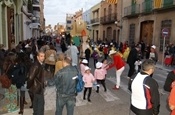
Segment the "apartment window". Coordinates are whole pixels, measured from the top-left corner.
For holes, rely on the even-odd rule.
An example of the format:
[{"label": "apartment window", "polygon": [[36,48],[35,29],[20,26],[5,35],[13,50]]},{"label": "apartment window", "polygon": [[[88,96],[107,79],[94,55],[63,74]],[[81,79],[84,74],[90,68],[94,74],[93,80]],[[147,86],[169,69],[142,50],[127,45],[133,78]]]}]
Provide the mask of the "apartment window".
[{"label": "apartment window", "polygon": [[172,20],[163,20],[161,23],[160,37],[160,49],[158,50],[163,51],[163,39],[164,39],[162,35],[162,30],[163,28],[167,28],[169,30],[169,34],[166,38],[165,40],[165,44],[169,44],[170,42],[171,30],[172,24]]},{"label": "apartment window", "polygon": [[134,42],[135,36],[135,24],[130,24],[129,31],[129,45],[130,45]]},{"label": "apartment window", "polygon": [[106,16],[106,8],[104,8],[104,16]]},{"label": "apartment window", "polygon": [[108,14],[111,14],[112,10],[111,4],[110,6],[109,4],[108,10]]},{"label": "apartment window", "polygon": [[103,41],[105,41],[105,30],[103,30]]},{"label": "apartment window", "polygon": [[116,30],[113,30],[113,41],[116,41]]},{"label": "apartment window", "polygon": [[71,24],[71,20],[67,20],[67,24]]},{"label": "apartment window", "polygon": [[115,4],[114,7],[114,12],[116,15],[117,11],[117,4]]}]

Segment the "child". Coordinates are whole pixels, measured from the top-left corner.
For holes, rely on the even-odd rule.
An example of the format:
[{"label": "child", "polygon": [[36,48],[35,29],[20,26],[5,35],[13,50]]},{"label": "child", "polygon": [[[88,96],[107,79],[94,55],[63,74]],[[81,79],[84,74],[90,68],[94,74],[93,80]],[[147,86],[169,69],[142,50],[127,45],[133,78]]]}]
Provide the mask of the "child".
[{"label": "child", "polygon": [[172,89],[170,93],[168,102],[169,106],[169,107],[171,110],[171,115],[175,115],[175,97],[174,99],[175,95],[175,81],[173,82],[171,88],[172,86]]},{"label": "child", "polygon": [[109,68],[109,64],[108,66],[109,62],[108,64],[107,59],[103,59],[102,62],[102,68],[104,71],[105,77],[106,79],[107,72],[107,68]]},{"label": "child", "polygon": [[90,69],[87,65],[85,68],[85,72],[83,76],[83,80],[85,84],[84,87],[85,87],[84,91],[84,95],[83,99],[86,100],[86,94],[87,90],[89,90],[88,97],[88,102],[91,102],[90,95],[91,95],[93,83],[95,80],[94,76],[91,74]]},{"label": "child", "polygon": [[[96,64],[96,68],[94,72],[94,76],[98,84],[102,84],[104,88],[105,93],[107,91],[105,83],[105,76],[104,69],[102,67],[103,64],[101,62],[97,62]],[[97,84],[97,88],[96,92],[99,93],[99,87]]]},{"label": "child", "polygon": [[88,62],[86,59],[83,59],[80,65],[80,70],[82,75],[84,75],[85,71],[85,67],[87,66]]},{"label": "child", "polygon": [[140,72],[142,62],[139,60],[138,59],[135,63],[135,69],[136,73]]}]

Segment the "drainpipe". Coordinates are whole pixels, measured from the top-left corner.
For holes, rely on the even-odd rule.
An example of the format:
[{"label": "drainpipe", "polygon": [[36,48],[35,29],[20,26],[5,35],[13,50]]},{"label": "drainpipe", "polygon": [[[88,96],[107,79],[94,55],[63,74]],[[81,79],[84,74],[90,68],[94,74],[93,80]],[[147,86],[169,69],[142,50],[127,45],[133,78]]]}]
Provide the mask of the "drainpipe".
[{"label": "drainpipe", "polygon": [[119,44],[122,40],[122,36],[123,32],[122,33],[123,29],[123,24],[122,26],[123,22],[122,18],[123,10],[123,0],[121,0],[121,8],[120,21],[120,27],[121,25],[120,31],[120,35]]}]

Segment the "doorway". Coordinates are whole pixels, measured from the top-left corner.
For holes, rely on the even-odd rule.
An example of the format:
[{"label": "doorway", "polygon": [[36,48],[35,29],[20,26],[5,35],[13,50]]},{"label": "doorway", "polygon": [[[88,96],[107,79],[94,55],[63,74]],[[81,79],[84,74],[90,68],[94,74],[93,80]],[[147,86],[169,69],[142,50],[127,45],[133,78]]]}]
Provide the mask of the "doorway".
[{"label": "doorway", "polygon": [[141,29],[140,38],[140,42],[142,39],[144,43],[150,45],[152,45],[153,37],[153,29],[154,21],[153,21],[147,20],[149,21],[145,21],[141,23]]}]

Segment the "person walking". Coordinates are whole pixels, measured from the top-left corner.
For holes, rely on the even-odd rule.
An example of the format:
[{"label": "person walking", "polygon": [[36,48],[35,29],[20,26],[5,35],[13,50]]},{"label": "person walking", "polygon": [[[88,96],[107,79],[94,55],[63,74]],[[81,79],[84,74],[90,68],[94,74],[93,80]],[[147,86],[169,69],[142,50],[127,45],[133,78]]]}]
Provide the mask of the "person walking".
[{"label": "person walking", "polygon": [[173,84],[171,85],[172,89],[170,93],[168,101],[169,107],[171,111],[171,115],[175,115],[175,97],[174,99],[175,95],[175,81],[171,83]]},{"label": "person walking", "polygon": [[110,65],[109,66],[108,70],[109,69],[113,67],[117,68],[116,69],[116,84],[113,89],[116,90],[118,90],[120,87],[120,79],[121,75],[125,68],[125,63],[120,55],[114,50],[110,50],[109,54],[111,58],[112,56],[113,60],[113,63]]},{"label": "person walking", "polygon": [[86,100],[86,93],[88,89],[88,102],[91,102],[90,96],[91,96],[92,89],[93,85],[93,83],[95,80],[95,79],[91,72],[89,71],[91,70],[87,65],[85,68],[85,74],[83,76],[83,80],[85,84],[84,87],[84,94],[83,99]]},{"label": "person walking", "polygon": [[55,115],[62,115],[62,112],[65,105],[66,105],[67,113],[67,115],[73,115],[74,113],[74,109],[76,101],[76,94],[77,96],[76,89],[76,80],[78,73],[77,68],[73,66],[72,65],[71,58],[66,56],[65,56],[63,60],[63,68],[57,72],[55,76],[52,79],[48,80],[46,84],[49,86],[53,86],[55,85],[57,90],[56,95],[56,110]]},{"label": "person walking", "polygon": [[102,84],[103,87],[105,92],[107,91],[105,81],[105,72],[103,68],[102,67],[103,64],[101,62],[97,62],[96,64],[96,68],[94,72],[94,76],[96,80],[98,85],[97,84],[97,88],[96,92],[99,93],[99,86],[100,88],[99,84]]},{"label": "person walking", "polygon": [[88,62],[87,66],[88,65],[89,67],[89,61],[91,53],[90,47],[91,46],[87,45],[87,49],[85,51],[85,57]]},{"label": "person walking", "polygon": [[29,71],[27,85],[27,87],[33,95],[33,113],[34,111],[33,115],[44,115],[44,87],[45,89],[44,80],[44,75],[43,77],[44,69],[44,64],[43,64],[45,57],[45,53],[40,51],[39,53],[38,51],[37,58],[36,62],[32,65],[30,70]]},{"label": "person walking", "polygon": [[135,61],[137,61],[138,57],[138,51],[141,49],[139,48],[141,47],[137,46],[132,49],[131,50],[128,57],[127,62],[129,66],[128,77],[129,80],[134,73],[135,71]]},{"label": "person walking", "polygon": [[72,66],[77,66],[78,64],[78,56],[79,52],[77,48],[73,42],[70,47],[71,56],[72,62]]},{"label": "person walking", "polygon": [[130,109],[137,115],[157,115],[159,114],[160,102],[160,95],[158,89],[158,83],[151,77],[149,76],[154,72],[155,68],[155,62],[152,60],[148,59],[143,62],[141,68],[141,72],[138,73],[133,80],[131,84],[131,104]]},{"label": "person walking", "polygon": [[88,61],[85,59],[83,59],[80,64],[80,70],[82,75],[84,75],[85,71],[85,67],[87,67]]}]

